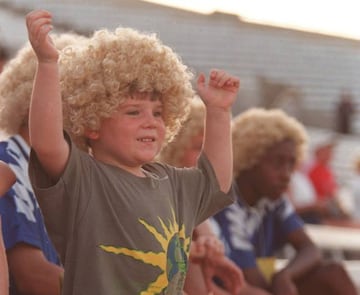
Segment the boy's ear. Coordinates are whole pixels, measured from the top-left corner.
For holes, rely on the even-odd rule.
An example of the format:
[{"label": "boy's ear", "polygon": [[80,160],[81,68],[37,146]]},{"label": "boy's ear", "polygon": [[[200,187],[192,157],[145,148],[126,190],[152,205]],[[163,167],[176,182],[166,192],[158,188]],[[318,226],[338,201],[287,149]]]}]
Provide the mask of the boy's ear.
[{"label": "boy's ear", "polygon": [[99,138],[99,132],[94,130],[87,130],[89,129],[85,130],[85,135],[88,139],[95,140]]}]

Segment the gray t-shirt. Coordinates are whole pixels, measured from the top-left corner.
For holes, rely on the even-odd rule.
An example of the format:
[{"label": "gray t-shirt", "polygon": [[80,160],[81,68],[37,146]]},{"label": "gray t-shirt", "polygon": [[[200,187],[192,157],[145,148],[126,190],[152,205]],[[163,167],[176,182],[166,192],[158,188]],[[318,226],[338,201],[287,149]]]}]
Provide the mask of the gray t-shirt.
[{"label": "gray t-shirt", "polygon": [[65,271],[63,294],[72,295],[167,294],[181,294],[186,272],[192,231],[195,226],[221,209],[233,202],[232,197],[221,192],[211,165],[204,154],[200,157],[199,168],[179,169],[167,165],[156,163],[148,164],[143,167],[147,177],[137,177],[119,168],[99,162],[70,143],[70,156],[63,175],[57,183],[53,186],[36,158],[36,154],[32,152],[29,169],[33,187],[44,215],[47,228],[52,239],[61,256]]}]

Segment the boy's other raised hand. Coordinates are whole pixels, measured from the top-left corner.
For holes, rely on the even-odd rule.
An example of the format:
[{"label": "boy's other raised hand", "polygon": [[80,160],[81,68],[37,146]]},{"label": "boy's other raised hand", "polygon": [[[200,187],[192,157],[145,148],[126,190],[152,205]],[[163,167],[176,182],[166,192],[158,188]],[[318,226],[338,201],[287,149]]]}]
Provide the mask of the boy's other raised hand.
[{"label": "boy's other raised hand", "polygon": [[28,33],[28,37],[31,44],[40,63],[42,62],[46,63],[53,62],[57,62],[59,54],[52,41],[48,33],[53,29],[52,22],[52,17],[51,13],[45,10],[35,10],[26,15],[26,22]]},{"label": "boy's other raised hand", "polygon": [[230,109],[236,98],[239,89],[240,83],[239,78],[231,75],[222,70],[217,70],[215,69],[210,72],[209,81],[207,82],[204,74],[200,74],[197,81],[197,86],[198,92],[201,98],[207,106],[222,108],[226,110]]}]

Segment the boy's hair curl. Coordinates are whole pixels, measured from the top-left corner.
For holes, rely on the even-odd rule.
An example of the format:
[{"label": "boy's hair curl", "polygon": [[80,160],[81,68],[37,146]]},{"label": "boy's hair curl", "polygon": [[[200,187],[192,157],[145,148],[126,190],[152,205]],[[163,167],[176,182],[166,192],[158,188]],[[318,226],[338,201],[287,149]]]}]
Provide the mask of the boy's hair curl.
[{"label": "boy's hair curl", "polygon": [[296,159],[298,163],[302,160],[305,154],[308,138],[305,128],[301,123],[281,110],[277,109],[267,110],[259,108],[253,108],[244,112],[233,119],[232,126],[233,154],[234,152],[233,162],[234,176],[237,177],[241,171],[249,169],[257,165],[267,150],[275,144],[287,139],[292,140],[296,146]]},{"label": "boy's hair curl", "polygon": [[191,83],[193,75],[170,48],[162,44],[160,40],[153,34],[144,34],[129,28],[119,28],[112,32],[105,29],[95,32],[86,46],[64,51],[60,58],[61,84],[64,107],[65,128],[78,146],[84,150],[88,150],[85,130],[99,130],[102,119],[110,117],[120,104],[137,93],[147,92],[158,97],[163,102],[163,117],[167,131],[166,140],[170,141],[177,132],[188,112],[189,101],[194,95]]},{"label": "boy's hair curl", "polygon": [[[21,125],[27,124],[28,120],[29,109],[34,76],[36,71],[37,59],[30,43],[26,43],[17,53],[15,57],[8,62],[0,76],[0,128],[5,134],[10,135],[16,134],[19,132]],[[71,33],[58,34],[51,35],[53,41],[57,49],[61,50],[68,45],[78,43],[86,39],[85,37]]]},{"label": "boy's hair curl", "polygon": [[161,152],[159,156],[159,161],[163,162],[176,167],[183,167],[181,160],[184,155],[184,151],[191,143],[193,137],[197,135],[204,130],[205,111],[205,106],[199,97],[191,101],[189,117],[187,119],[184,123],[179,132],[175,137],[173,141],[168,144]]}]

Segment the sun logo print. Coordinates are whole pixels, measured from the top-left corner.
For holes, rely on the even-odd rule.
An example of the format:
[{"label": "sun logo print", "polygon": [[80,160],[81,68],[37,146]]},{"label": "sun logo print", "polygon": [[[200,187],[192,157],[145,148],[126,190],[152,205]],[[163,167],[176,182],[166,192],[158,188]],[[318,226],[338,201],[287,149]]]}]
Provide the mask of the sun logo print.
[{"label": "sun logo print", "polygon": [[184,226],[179,226],[175,218],[174,212],[172,212],[173,218],[168,223],[168,227],[160,217],[158,217],[160,223],[163,230],[163,234],[159,232],[156,228],[152,226],[140,218],[139,221],[154,237],[159,243],[163,251],[157,253],[153,252],[148,252],[120,247],[100,245],[100,248],[109,253],[126,255],[149,265],[160,268],[161,272],[159,276],[154,281],[149,284],[147,288],[140,293],[141,295],[156,294],[164,294],[163,292],[170,294],[174,294],[171,290],[167,290],[169,283],[176,276],[185,276],[187,268],[187,263],[191,238],[186,236]]}]

